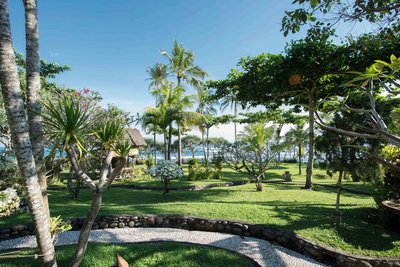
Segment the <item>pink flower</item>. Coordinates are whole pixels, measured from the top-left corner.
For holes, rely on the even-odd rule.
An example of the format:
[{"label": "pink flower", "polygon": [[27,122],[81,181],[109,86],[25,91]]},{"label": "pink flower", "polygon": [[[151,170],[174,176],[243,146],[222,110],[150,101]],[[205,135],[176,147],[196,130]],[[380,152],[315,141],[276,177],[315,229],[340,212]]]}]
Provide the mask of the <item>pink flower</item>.
[{"label": "pink flower", "polygon": [[91,89],[85,88],[83,92],[86,94],[90,92],[90,90]]}]

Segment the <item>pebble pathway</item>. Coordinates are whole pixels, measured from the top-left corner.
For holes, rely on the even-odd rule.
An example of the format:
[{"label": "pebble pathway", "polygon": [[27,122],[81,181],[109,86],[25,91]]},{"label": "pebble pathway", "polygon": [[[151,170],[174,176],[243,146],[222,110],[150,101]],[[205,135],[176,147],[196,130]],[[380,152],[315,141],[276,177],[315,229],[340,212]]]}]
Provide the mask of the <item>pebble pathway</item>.
[{"label": "pebble pathway", "polygon": [[[272,266],[276,267],[291,266],[295,267],[306,266],[326,266],[301,254],[279,246],[273,245],[266,241],[260,239],[213,232],[191,231],[179,229],[167,228],[119,228],[113,229],[93,230],[90,234],[90,242],[113,243],[128,243],[143,242],[166,241],[185,242],[212,246],[229,250],[242,254],[254,260],[261,266]],[[0,243],[0,250],[19,248],[29,248],[36,247],[36,241],[34,236],[27,236],[19,238],[2,241]],[[68,245],[77,243],[79,231],[69,231],[60,234],[57,245]]]}]

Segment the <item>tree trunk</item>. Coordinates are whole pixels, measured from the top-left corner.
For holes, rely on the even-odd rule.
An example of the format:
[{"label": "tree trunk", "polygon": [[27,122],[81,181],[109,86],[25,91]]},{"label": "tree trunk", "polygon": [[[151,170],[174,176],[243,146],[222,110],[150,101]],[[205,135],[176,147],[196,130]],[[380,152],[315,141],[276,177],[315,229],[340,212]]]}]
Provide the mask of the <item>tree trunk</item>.
[{"label": "tree trunk", "polygon": [[178,131],[178,165],[181,166],[182,164],[182,150],[181,133],[181,128],[179,124],[180,123],[177,123]]},{"label": "tree trunk", "polygon": [[167,158],[169,160],[171,160],[171,155],[172,139],[172,123],[169,127],[168,140]]},{"label": "tree trunk", "polygon": [[38,245],[43,256],[43,260],[44,266],[57,266],[52,239],[49,228],[49,219],[43,205],[43,201],[38,179],[29,132],[19,80],[12,41],[7,0],[0,0],[0,83],[9,125],[11,130],[13,147],[17,159],[20,172],[28,193],[28,203],[32,212],[32,217],[33,223],[36,229],[36,236]]},{"label": "tree trunk", "polygon": [[156,133],[154,130],[154,135],[153,139],[154,138],[153,142],[154,146],[153,144],[154,154],[154,164],[158,163],[157,162],[157,156],[156,141]]},{"label": "tree trunk", "polygon": [[201,137],[203,149],[204,161],[206,165],[207,160],[206,147],[204,137],[204,132],[202,129],[201,134],[202,136]]},{"label": "tree trunk", "polygon": [[90,209],[85,221],[81,229],[75,254],[70,266],[73,267],[78,267],[80,264],[82,260],[86,250],[88,242],[90,232],[92,228],[92,226],[95,220],[101,205],[102,198],[102,194],[97,192],[94,192],[92,197],[92,201]]},{"label": "tree trunk", "polygon": [[343,170],[340,170],[339,172],[339,176],[337,184],[337,188],[336,205],[336,227],[340,227],[341,223],[341,219],[340,204],[340,197],[342,185]]},{"label": "tree trunk", "polygon": [[314,119],[315,116],[314,111],[314,93],[311,91],[308,95],[308,100],[309,122],[309,143],[308,156],[308,160],[306,174],[306,178],[305,189],[309,190],[312,189],[312,176],[313,172],[314,154],[314,146],[315,132]]},{"label": "tree trunk", "polygon": [[303,174],[302,173],[302,155],[301,151],[302,147],[300,143],[299,142],[298,148],[299,152],[298,153],[298,161],[299,161],[298,165],[299,171],[299,175]]},{"label": "tree trunk", "polygon": [[168,151],[167,138],[167,131],[165,128],[164,133],[164,159],[167,160],[168,158],[168,154],[167,149]]},{"label": "tree trunk", "polygon": [[237,141],[237,121],[236,123],[237,115],[237,103],[235,100],[234,105],[234,119],[235,117],[234,126],[234,138],[236,144]]},{"label": "tree trunk", "polygon": [[37,4],[37,0],[24,0],[26,36],[26,72],[27,94],[27,105],[30,135],[35,162],[39,178],[39,182],[42,193],[44,207],[50,218],[50,213],[48,203],[46,170],[44,162],[44,145],[42,121],[41,114],[42,110],[40,94],[40,86],[41,88],[40,77],[39,38],[38,27]]},{"label": "tree trunk", "polygon": [[208,170],[209,153],[209,128],[207,128],[206,131],[206,147],[207,151],[206,156],[206,169]]}]

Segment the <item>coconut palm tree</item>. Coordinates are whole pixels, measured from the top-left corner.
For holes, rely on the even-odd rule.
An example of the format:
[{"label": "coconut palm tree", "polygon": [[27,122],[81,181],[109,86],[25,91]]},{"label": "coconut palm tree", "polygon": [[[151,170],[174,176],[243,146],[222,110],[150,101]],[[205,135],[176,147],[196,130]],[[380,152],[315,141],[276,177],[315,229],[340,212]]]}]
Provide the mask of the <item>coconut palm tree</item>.
[{"label": "coconut palm tree", "polygon": [[39,182],[42,192],[44,207],[49,215],[50,217],[47,192],[47,182],[46,171],[44,161],[44,147],[43,130],[41,112],[42,109],[40,91],[41,87],[40,68],[39,45],[38,23],[37,8],[36,0],[24,0],[26,37],[26,82],[27,104],[27,111],[30,135],[35,161],[35,162],[39,177]]},{"label": "coconut palm tree", "polygon": [[[8,123],[11,131],[13,147],[18,163],[19,169],[28,193],[28,203],[32,212],[32,217],[36,232],[37,243],[43,256],[43,260],[44,266],[57,266],[55,255],[54,247],[49,227],[49,219],[43,203],[42,193],[38,181],[38,173],[36,168],[30,135],[28,122],[26,121],[25,106],[22,95],[12,41],[10,24],[7,0],[0,0],[0,68],[0,85],[2,92]],[[32,0],[30,1],[24,1],[25,6],[31,9],[27,15],[26,19],[37,27],[36,8],[36,1]],[[29,40],[33,40],[38,37],[29,36],[35,33],[30,27],[26,32]],[[37,49],[37,47],[34,43],[30,48]],[[31,64],[35,64],[34,59]]]},{"label": "coconut palm tree", "polygon": [[[175,39],[171,53],[164,50],[161,51],[161,54],[167,57],[169,64],[168,66],[170,71],[170,74],[175,76],[177,81],[177,87],[181,87],[181,82],[185,82],[187,84],[196,88],[200,87],[203,83],[202,81],[208,74],[202,69],[198,66],[194,64],[195,55],[190,51],[184,48],[182,44],[179,44]],[[178,128],[178,153],[179,163],[181,164],[182,153],[181,136],[181,126],[178,122],[177,126]]]},{"label": "coconut palm tree", "polygon": [[149,87],[150,91],[151,89],[151,94],[156,97],[156,106],[158,103],[159,88],[166,85],[167,81],[167,78],[169,74],[168,71],[168,66],[159,62],[152,67],[147,68],[147,72],[150,78],[146,79],[151,81]]},{"label": "coconut palm tree", "polygon": [[168,137],[170,139],[169,135],[168,130],[174,121],[180,118],[179,117],[175,108],[168,105],[166,101],[163,101],[159,103],[158,107],[149,107],[145,109],[145,111],[140,120],[144,128],[150,125],[159,127],[162,130],[164,139],[164,159],[170,159],[170,150],[171,146],[168,146],[169,141],[167,141]]},{"label": "coconut palm tree", "polygon": [[190,51],[184,48],[182,44],[179,44],[175,39],[171,53],[169,53],[165,50],[161,50],[161,54],[167,57],[169,63],[168,67],[169,67],[170,74],[175,76],[177,80],[177,86],[180,87],[182,81],[191,86],[198,88],[202,83],[202,79],[204,79],[208,74],[198,66],[194,64],[195,55]]},{"label": "coconut palm tree", "polygon": [[297,174],[301,175],[302,173],[302,158],[303,154],[304,146],[308,139],[307,132],[309,130],[304,128],[305,124],[305,120],[299,120],[297,124],[296,122],[293,127],[286,133],[285,137],[292,145],[297,146],[298,152],[298,167],[299,173]]},{"label": "coconut palm tree", "polygon": [[[160,63],[156,63],[153,67],[149,67],[147,70],[148,75],[150,76],[147,80],[151,80],[149,87],[150,91],[151,89],[151,94],[156,97],[156,101],[155,105],[157,106],[159,101],[159,88],[166,85],[167,81],[168,73],[168,66],[164,64]],[[153,135],[154,149],[156,146],[156,136],[157,132],[154,128]],[[157,152],[155,148],[154,151],[154,162],[157,163],[157,158],[156,160]]]},{"label": "coconut palm tree", "polygon": [[211,118],[217,114],[217,110],[216,108],[219,104],[219,102],[211,97],[210,93],[205,86],[203,86],[197,89],[197,102],[198,106],[196,110],[198,113],[206,117],[206,122],[204,122],[198,125],[199,129],[201,133],[201,137],[203,149],[204,159],[207,165],[208,161],[208,157],[206,151],[206,142],[208,145],[208,136],[206,141],[205,139],[206,132],[209,127],[204,127],[204,125],[208,125],[207,121],[210,121],[210,117]]},{"label": "coconut palm tree", "polygon": [[222,98],[220,102],[220,108],[221,112],[224,112],[230,105],[231,110],[233,110],[234,114],[234,139],[236,143],[237,141],[237,122],[236,122],[238,115],[238,108],[237,95],[235,92],[231,92]]}]

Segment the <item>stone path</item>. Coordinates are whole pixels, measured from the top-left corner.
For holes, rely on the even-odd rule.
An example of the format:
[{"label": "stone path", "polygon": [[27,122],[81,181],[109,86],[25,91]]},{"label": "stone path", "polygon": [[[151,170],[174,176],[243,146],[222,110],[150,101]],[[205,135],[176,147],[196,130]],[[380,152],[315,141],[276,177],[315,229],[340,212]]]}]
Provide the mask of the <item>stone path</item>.
[{"label": "stone path", "polygon": [[[180,229],[166,228],[119,228],[115,229],[93,230],[90,234],[90,241],[94,242],[111,243],[129,243],[140,242],[163,241],[170,241],[183,242],[207,245],[227,249],[245,255],[252,259],[262,266],[272,266],[276,267],[283,266],[291,266],[295,267],[306,266],[326,266],[303,255],[279,246],[273,245],[264,240],[248,237],[242,237],[234,235],[220,233],[196,231],[189,231]],[[34,235],[20,238],[2,241],[0,243],[0,250],[16,248],[27,248],[36,246],[36,241]],[[79,232],[77,231],[70,231],[61,233],[57,245],[61,245],[76,244]]]}]

